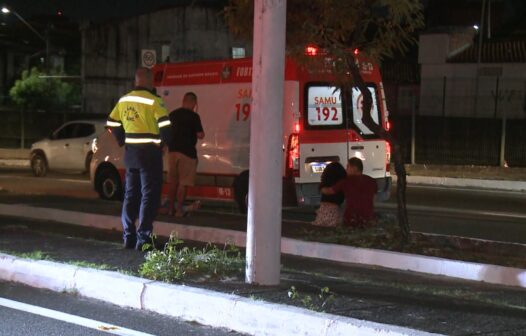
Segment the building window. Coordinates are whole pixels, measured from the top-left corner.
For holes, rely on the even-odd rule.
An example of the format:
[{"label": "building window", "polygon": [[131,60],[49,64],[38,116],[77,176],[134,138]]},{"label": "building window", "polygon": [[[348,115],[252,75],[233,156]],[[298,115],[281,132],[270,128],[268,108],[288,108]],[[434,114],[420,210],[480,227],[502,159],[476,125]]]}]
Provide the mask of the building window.
[{"label": "building window", "polygon": [[232,57],[233,59],[244,58],[245,56],[245,48],[239,47],[232,47]]}]

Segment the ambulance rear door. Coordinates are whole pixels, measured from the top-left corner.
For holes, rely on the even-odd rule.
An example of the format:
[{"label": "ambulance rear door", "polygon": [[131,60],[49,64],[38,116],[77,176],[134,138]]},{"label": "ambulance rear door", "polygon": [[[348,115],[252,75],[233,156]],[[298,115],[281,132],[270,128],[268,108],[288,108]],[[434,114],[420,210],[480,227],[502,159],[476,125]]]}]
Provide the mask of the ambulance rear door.
[{"label": "ambulance rear door", "polygon": [[[319,192],[318,188],[322,172],[330,162],[340,162],[345,168],[348,159],[352,157],[359,157],[364,162],[364,173],[376,179],[385,179],[386,159],[386,148],[385,141],[379,139],[361,122],[362,110],[362,95],[358,89],[354,88],[352,94],[352,107],[347,114],[343,106],[339,88],[335,87],[328,83],[306,83],[304,90],[303,128],[300,133],[299,144],[300,148],[299,169],[299,175],[296,179],[299,202],[305,204],[316,204],[319,200]],[[380,124],[382,119],[378,101],[378,94],[374,83],[367,86],[373,95],[373,106],[371,112],[374,121]]]}]

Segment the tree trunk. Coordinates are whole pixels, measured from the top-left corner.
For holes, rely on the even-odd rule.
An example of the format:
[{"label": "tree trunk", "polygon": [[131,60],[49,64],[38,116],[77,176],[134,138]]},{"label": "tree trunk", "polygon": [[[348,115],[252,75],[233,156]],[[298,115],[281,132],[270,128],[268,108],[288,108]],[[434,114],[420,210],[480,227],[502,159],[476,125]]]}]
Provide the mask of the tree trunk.
[{"label": "tree trunk", "polygon": [[[362,122],[367,127],[378,137],[385,140],[391,144],[394,164],[397,177],[397,188],[396,193],[397,197],[398,221],[402,236],[402,244],[405,245],[410,241],[410,226],[408,220],[406,205],[406,172],[402,157],[401,149],[397,141],[395,141],[391,134],[380,125],[375,123],[370,112],[372,107],[372,97],[370,92],[360,73],[359,68],[353,56],[350,55],[346,57],[346,64],[352,76],[355,85],[361,92],[363,97]],[[350,83],[346,87],[342,88],[344,92],[346,102],[352,101],[352,84]]]}]

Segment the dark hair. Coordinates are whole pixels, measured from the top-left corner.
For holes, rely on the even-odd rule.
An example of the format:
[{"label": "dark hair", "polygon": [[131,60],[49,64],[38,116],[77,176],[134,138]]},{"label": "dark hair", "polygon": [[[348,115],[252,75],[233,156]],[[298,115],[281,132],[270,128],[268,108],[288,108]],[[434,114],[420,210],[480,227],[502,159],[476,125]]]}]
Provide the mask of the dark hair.
[{"label": "dark hair", "polygon": [[346,172],[344,167],[338,162],[332,162],[327,165],[323,172],[321,176],[320,187],[331,187],[337,183],[337,182],[346,177]]},{"label": "dark hair", "polygon": [[356,157],[355,157],[348,159],[348,165],[352,166],[358,169],[360,171],[358,172],[363,172],[363,164],[362,160]]},{"label": "dark hair", "polygon": [[184,99],[188,99],[188,98],[192,100],[193,102],[197,102],[197,97],[195,93],[193,92],[187,92],[186,94],[185,92]]},{"label": "dark hair", "polygon": [[[320,184],[320,188],[327,187],[332,187],[341,180],[346,178],[346,172],[344,167],[338,162],[333,162],[327,165],[322,174]],[[323,202],[333,203],[339,205],[343,203],[344,199],[344,195],[341,191],[340,193],[332,195],[326,195],[322,194],[320,201]]]}]

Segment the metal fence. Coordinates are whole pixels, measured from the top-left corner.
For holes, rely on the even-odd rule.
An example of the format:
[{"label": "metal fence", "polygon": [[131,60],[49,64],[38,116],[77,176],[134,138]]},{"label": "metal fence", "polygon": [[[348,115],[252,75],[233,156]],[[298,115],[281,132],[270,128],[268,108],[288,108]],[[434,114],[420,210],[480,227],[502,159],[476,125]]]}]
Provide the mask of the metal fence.
[{"label": "metal fence", "polygon": [[444,79],[421,80],[420,95],[414,95],[412,90],[405,98],[398,99],[398,104],[391,115],[392,131],[400,143],[406,163],[469,165],[502,165],[526,167],[526,109],[525,80],[505,79],[497,77],[474,79]]}]

